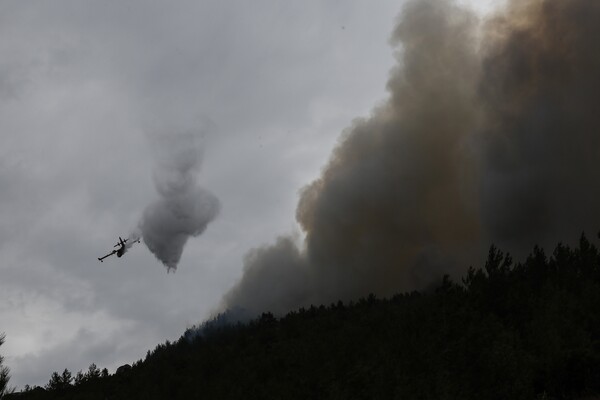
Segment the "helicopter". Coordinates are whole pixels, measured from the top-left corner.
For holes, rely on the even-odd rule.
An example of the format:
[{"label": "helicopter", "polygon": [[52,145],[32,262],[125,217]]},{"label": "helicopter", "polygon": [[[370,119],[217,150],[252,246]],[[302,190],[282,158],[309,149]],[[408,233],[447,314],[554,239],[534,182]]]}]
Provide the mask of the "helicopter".
[{"label": "helicopter", "polygon": [[[119,235],[119,241],[114,247],[119,249],[114,250],[108,254],[97,259],[102,263],[104,259],[115,254],[119,257],[119,258],[123,256],[127,249],[126,244],[127,243],[129,239],[125,239],[123,240]],[[136,238],[131,244],[136,243],[140,243],[140,238]]]}]

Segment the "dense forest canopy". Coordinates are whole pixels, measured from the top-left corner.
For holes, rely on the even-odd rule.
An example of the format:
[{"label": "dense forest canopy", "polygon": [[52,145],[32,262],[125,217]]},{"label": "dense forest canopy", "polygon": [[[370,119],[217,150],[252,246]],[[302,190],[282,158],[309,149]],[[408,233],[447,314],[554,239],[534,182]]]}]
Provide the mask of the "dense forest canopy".
[{"label": "dense forest canopy", "polygon": [[11,395],[12,399],[44,399],[219,398],[353,398],[376,399],[408,398],[547,399],[574,398],[600,394],[600,252],[583,234],[576,248],[559,244],[550,257],[537,246],[524,261],[515,263],[511,256],[491,246],[484,268],[470,268],[460,283],[445,277],[435,290],[397,294],[389,298],[378,298],[373,295],[345,304],[341,302],[300,309],[279,318],[268,312],[246,324],[222,324],[222,318],[187,331],[177,342],[160,344],[141,361],[120,367],[113,375],[92,365],[86,373],[54,372],[45,388],[36,387]]}]

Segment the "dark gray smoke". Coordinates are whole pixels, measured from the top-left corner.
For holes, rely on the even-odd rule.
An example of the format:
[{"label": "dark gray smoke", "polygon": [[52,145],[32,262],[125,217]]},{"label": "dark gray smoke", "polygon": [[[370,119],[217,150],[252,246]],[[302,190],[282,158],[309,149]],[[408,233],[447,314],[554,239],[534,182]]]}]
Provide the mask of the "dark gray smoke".
[{"label": "dark gray smoke", "polygon": [[345,131],[321,177],[303,189],[296,216],[306,235],[304,243],[298,247],[291,238],[280,238],[275,245],[255,250],[246,258],[243,279],[224,297],[224,307],[238,306],[257,311],[283,312],[304,305],[358,297],[371,292],[385,296],[398,291],[421,288],[446,273],[456,275],[477,261],[492,241],[516,253],[535,244],[552,245],[557,239],[574,238],[585,229],[593,231],[600,225],[600,52],[595,50],[600,39],[600,3],[593,0],[514,0],[504,11],[482,25],[474,14],[450,1],[420,0],[407,3],[392,37],[399,61],[388,82],[389,100],[374,110],[370,118],[357,121]]},{"label": "dark gray smoke", "polygon": [[557,241],[576,237],[584,230],[591,234],[600,228],[600,54],[597,50],[600,37],[600,2],[590,0],[514,1],[507,12],[490,22],[487,31],[489,36],[484,45],[486,57],[482,65],[483,74],[480,85],[480,98],[487,117],[481,133],[481,191],[482,219],[488,238],[507,248],[516,248],[534,243],[552,247]]},{"label": "dark gray smoke", "polygon": [[180,259],[187,240],[203,233],[207,226],[218,214],[220,204],[216,196],[198,185],[198,175],[202,159],[204,133],[202,128],[189,129],[149,135],[156,162],[154,174],[154,182],[159,198],[145,208],[139,227],[144,242],[153,254],[164,264],[168,271],[175,270]]}]

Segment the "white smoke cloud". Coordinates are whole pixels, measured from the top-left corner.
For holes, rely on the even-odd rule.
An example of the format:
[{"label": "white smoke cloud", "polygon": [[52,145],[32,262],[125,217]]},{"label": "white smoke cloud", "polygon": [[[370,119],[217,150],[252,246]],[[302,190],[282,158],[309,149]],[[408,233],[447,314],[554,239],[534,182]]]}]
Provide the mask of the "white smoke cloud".
[{"label": "white smoke cloud", "polygon": [[200,124],[199,126],[189,129],[164,130],[149,136],[156,164],[153,177],[155,187],[159,198],[146,207],[138,226],[142,238],[149,250],[164,264],[168,271],[176,269],[187,241],[190,237],[195,237],[203,233],[208,225],[219,213],[220,203],[216,196],[199,185],[198,176],[203,156],[204,143],[208,125]]}]

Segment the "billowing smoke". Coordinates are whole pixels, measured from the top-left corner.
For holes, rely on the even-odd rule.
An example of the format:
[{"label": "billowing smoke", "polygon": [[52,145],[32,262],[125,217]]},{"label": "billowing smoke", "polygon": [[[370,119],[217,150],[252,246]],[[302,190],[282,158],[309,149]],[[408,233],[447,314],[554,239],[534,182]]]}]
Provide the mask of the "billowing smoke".
[{"label": "billowing smoke", "polygon": [[492,242],[518,254],[536,243],[548,246],[560,239],[576,239],[583,229],[593,232],[600,226],[600,53],[596,49],[600,39],[600,2],[593,0],[513,0],[507,8],[483,23],[476,15],[452,2],[443,0],[416,0],[406,5],[391,38],[399,60],[388,81],[389,99],[374,110],[369,118],[358,120],[344,132],[320,178],[303,189],[296,216],[307,237],[299,245],[292,237],[282,237],[273,245],[252,251],[246,258],[242,280],[223,298],[223,307],[243,307],[256,311],[270,310],[281,313],[300,306],[355,298],[372,292],[381,295],[424,287],[443,274],[459,275],[471,264],[481,262],[481,256]]},{"label": "billowing smoke", "polygon": [[218,213],[220,204],[216,196],[198,185],[198,176],[203,154],[205,128],[195,127],[196,128],[156,133],[149,136],[155,159],[154,182],[159,198],[145,208],[139,227],[140,232],[144,242],[153,254],[164,264],[168,271],[175,270],[180,260],[185,245],[188,239],[201,234]]},{"label": "billowing smoke", "polygon": [[600,227],[600,52],[596,51],[600,38],[600,3],[592,0],[530,1],[515,1],[507,11],[489,23],[483,49],[486,55],[483,61],[479,97],[487,118],[480,134],[481,170],[480,185],[482,220],[488,238],[511,250],[537,243],[547,247],[555,245],[558,240],[576,239],[583,230],[593,235]]}]

